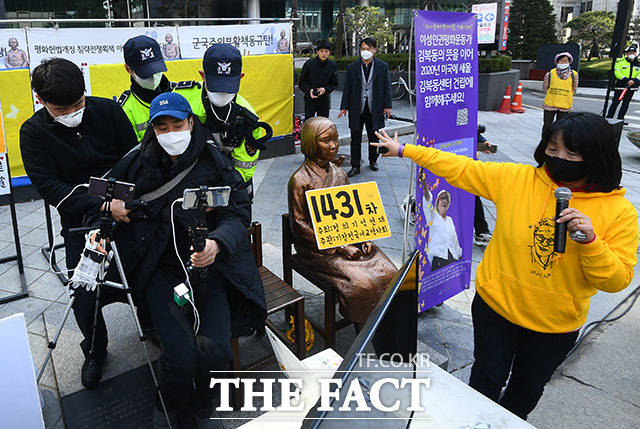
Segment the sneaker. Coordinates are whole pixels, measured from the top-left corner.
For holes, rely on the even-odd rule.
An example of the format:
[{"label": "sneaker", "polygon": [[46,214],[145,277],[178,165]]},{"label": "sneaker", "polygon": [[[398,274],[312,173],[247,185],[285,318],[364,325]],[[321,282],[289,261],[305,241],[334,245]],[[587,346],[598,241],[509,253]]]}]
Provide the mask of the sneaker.
[{"label": "sneaker", "polygon": [[487,233],[474,234],[474,244],[478,246],[486,247],[491,239],[492,235],[490,232],[485,232]]}]

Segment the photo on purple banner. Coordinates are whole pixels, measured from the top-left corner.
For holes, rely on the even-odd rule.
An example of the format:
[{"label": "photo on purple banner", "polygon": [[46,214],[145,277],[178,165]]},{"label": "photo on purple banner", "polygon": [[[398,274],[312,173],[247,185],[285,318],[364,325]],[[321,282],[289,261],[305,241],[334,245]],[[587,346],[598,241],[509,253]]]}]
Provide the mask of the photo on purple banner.
[{"label": "photo on purple banner", "polygon": [[[478,47],[476,15],[469,13],[414,11],[417,102],[417,119],[416,144],[431,147],[474,158],[477,144],[478,68],[477,52]],[[416,178],[416,193],[417,211],[415,244],[420,253],[419,272],[419,298],[418,311],[421,312],[441,303],[464,290],[470,286],[473,237],[474,196],[455,187],[423,168],[418,168]]]}]

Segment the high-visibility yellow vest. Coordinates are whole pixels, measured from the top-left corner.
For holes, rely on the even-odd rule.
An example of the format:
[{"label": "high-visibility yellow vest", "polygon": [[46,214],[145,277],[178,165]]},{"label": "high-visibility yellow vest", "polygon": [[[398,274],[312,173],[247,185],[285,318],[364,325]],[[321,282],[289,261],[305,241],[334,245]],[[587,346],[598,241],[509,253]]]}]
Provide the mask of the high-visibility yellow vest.
[{"label": "high-visibility yellow vest", "polygon": [[[222,148],[223,152],[229,155],[236,169],[247,183],[254,175],[260,152],[258,149],[252,154],[248,153],[245,139],[240,146],[236,147],[226,146],[224,141],[222,141]],[[207,119],[206,113],[201,96],[196,99],[188,99],[194,114],[199,119],[201,123],[205,124]],[[248,101],[238,94],[236,94],[235,103],[244,108],[257,115],[255,111]],[[256,139],[260,138],[262,134],[260,129],[255,129],[252,134]]]},{"label": "high-visibility yellow vest", "polygon": [[[127,90],[122,93],[118,101],[131,123],[138,140],[141,141],[144,135],[148,125],[150,104],[145,102],[137,96],[131,90]],[[179,82],[170,82],[169,91],[178,93],[186,98],[192,106],[197,105],[196,100],[199,100],[201,92],[201,83],[193,81],[183,81]]]},{"label": "high-visibility yellow vest", "polygon": [[557,74],[556,70],[553,69],[549,72],[550,76],[549,87],[546,94],[544,102],[546,105],[563,109],[571,109],[573,102],[573,86],[574,80],[577,75],[576,71],[572,71],[572,78],[560,79]]},{"label": "high-visibility yellow vest", "polygon": [[626,57],[621,57],[616,60],[614,68],[614,72],[615,76],[618,80],[627,79],[633,79],[637,78],[640,74],[640,68],[627,61]]}]

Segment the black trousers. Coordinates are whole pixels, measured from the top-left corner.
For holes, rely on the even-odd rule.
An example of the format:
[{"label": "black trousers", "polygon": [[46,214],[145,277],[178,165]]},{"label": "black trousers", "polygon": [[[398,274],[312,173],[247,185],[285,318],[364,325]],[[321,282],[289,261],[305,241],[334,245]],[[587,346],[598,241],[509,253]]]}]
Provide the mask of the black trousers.
[{"label": "black trousers", "polygon": [[[75,300],[72,306],[77,324],[83,334],[84,338],[80,345],[85,357],[89,357],[89,352],[91,348],[91,342],[93,330],[95,305],[96,305],[96,291],[90,292],[83,288],[77,288],[74,292]],[[103,287],[100,293],[100,305],[95,332],[94,344],[95,358],[102,362],[106,356],[108,339],[106,326],[102,312],[102,307],[113,302],[126,302],[126,295],[120,290],[108,287]],[[85,243],[84,235],[71,235],[63,231],[65,251],[65,257],[67,268],[71,270],[76,267],[80,259]],[[72,272],[69,272],[69,276],[72,277]]]},{"label": "black trousers", "polygon": [[623,90],[617,89],[614,92],[613,98],[607,115],[608,118],[613,118],[618,105],[622,102],[617,118],[620,119],[624,119],[628,109],[631,99],[632,101],[633,96],[636,91],[629,89],[625,94],[622,100],[618,100]]},{"label": "black trousers", "polygon": [[555,120],[559,120],[563,118],[569,114],[569,112],[555,111],[548,110],[544,110],[543,123],[543,128],[542,133],[544,134],[547,129],[551,127]]},{"label": "black trousers", "polygon": [[200,327],[197,335],[194,334],[191,315],[193,310],[188,302],[182,309],[174,302],[173,288],[185,280],[181,268],[159,266],[149,281],[144,294],[144,304],[152,320],[162,351],[158,367],[159,386],[168,409],[173,410],[188,406],[202,409],[211,404],[213,392],[209,387],[211,377],[221,377],[221,373],[210,373],[210,371],[226,371],[232,357],[231,342],[231,319],[226,287],[220,280],[220,275],[210,271],[206,283],[202,287],[195,285],[195,301],[200,317]]},{"label": "black trousers", "polygon": [[[568,333],[552,334],[535,332],[511,323],[498,314],[485,303],[476,292],[472,305],[472,314],[474,333],[474,363],[472,367],[469,386],[525,420],[530,412],[534,409],[543,393],[544,387],[573,346],[578,336],[578,331]],[[509,380],[503,396],[499,401],[501,390]]]},{"label": "black trousers", "polygon": [[456,260],[453,256],[449,250],[448,253],[448,257],[449,258],[445,259],[435,256],[433,257],[431,265],[431,270],[432,272],[436,270],[452,263],[456,261]]},{"label": "black trousers", "polygon": [[305,97],[305,120],[317,115],[329,118],[330,104],[330,95],[324,95],[316,99],[312,99],[309,97]]},{"label": "black trousers", "polygon": [[[359,123],[359,128],[355,129],[351,129],[351,141],[350,145],[351,155],[351,166],[359,169],[361,162],[361,153],[362,135],[363,127],[366,127],[367,134],[369,142],[378,142],[379,140],[374,132],[378,130],[373,129],[372,120],[372,116],[367,105],[366,104],[364,110],[360,116]],[[378,158],[377,148],[368,144],[369,162],[376,162]]]},{"label": "black trousers", "polygon": [[485,219],[484,211],[483,206],[481,200],[479,196],[475,196],[475,203],[474,226],[474,230],[475,234],[489,233],[488,225]]}]

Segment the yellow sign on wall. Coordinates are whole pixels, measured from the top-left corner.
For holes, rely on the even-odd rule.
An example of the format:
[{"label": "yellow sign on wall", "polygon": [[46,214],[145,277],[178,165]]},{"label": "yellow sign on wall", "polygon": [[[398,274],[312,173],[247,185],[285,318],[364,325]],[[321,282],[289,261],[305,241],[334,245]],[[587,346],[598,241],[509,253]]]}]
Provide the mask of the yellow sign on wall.
[{"label": "yellow sign on wall", "polygon": [[370,182],[327,188],[310,190],[305,193],[313,224],[318,248],[322,250],[392,236],[376,182]]},{"label": "yellow sign on wall", "polygon": [[2,106],[2,111],[4,126],[5,139],[9,156],[11,173],[13,177],[26,175],[22,162],[19,144],[19,132],[20,128],[25,121],[32,116],[34,112],[29,70],[23,69],[17,70],[8,70],[0,71],[0,103]]}]

